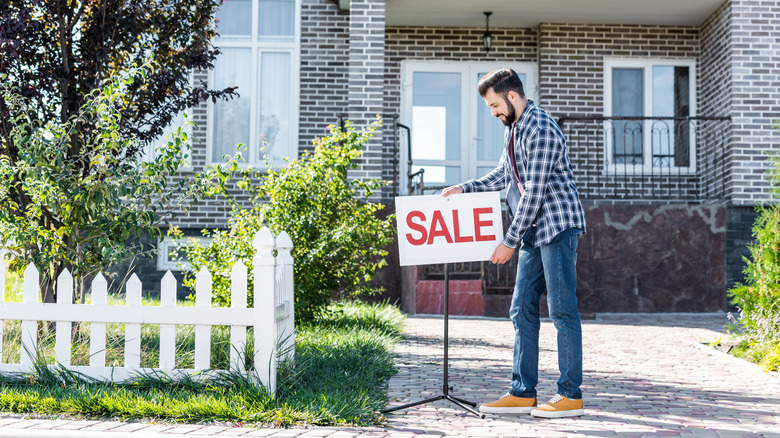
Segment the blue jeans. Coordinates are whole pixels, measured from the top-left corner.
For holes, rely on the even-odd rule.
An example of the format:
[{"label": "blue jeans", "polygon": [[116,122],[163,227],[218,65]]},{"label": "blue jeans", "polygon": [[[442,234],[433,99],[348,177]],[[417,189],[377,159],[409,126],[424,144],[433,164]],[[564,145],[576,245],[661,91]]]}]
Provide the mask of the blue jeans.
[{"label": "blue jeans", "polygon": [[559,376],[557,393],[571,399],[581,399],[582,367],[582,337],[581,324],[576,295],[576,250],[581,230],[574,228],[567,229],[556,236],[551,243],[534,248],[535,228],[531,228],[524,234],[519,252],[516,283],[511,303],[510,314],[516,333],[514,349],[512,381],[510,394],[517,397],[535,398],[538,379],[539,341],[540,319],[539,314],[540,298],[546,289],[550,316],[557,330]]}]

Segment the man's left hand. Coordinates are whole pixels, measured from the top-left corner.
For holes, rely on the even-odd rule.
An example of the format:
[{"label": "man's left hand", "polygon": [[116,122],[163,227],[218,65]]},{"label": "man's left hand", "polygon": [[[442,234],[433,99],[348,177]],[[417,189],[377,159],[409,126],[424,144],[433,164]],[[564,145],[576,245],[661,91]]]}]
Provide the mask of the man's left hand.
[{"label": "man's left hand", "polygon": [[502,243],[500,243],[489,260],[495,264],[504,264],[509,261],[514,252],[515,248],[510,248],[506,246]]}]

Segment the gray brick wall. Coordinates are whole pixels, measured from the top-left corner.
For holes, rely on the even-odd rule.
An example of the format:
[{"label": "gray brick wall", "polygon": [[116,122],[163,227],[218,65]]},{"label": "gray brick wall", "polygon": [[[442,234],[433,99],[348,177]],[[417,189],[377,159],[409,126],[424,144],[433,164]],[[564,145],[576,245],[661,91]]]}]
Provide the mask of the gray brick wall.
[{"label": "gray brick wall", "polygon": [[732,191],[731,202],[737,205],[751,205],[761,203],[769,199],[769,187],[764,174],[768,167],[765,152],[770,151],[777,152],[780,135],[773,126],[780,118],[780,46],[778,42],[780,35],[780,1],[761,1],[731,0],[731,19],[732,43],[730,47],[733,62],[732,87],[732,106],[733,126],[731,172]]},{"label": "gray brick wall", "polygon": [[[386,28],[385,58],[384,114],[399,114],[401,110],[401,60],[471,61],[481,61],[534,62],[537,58],[537,29],[514,29],[490,28],[493,35],[493,47],[490,53],[485,52],[482,43],[483,28],[461,28],[395,26]],[[382,178],[390,182],[396,173],[400,174],[400,170],[390,164],[398,163],[402,167],[407,163],[399,163],[400,157],[391,134],[386,134],[384,138],[382,159],[384,164]],[[385,199],[389,201],[392,190],[391,186],[385,192]],[[407,181],[398,181],[401,187],[406,187]],[[402,130],[398,135],[404,134]]]},{"label": "gray brick wall", "polygon": [[[766,42],[774,37],[773,23],[777,2],[729,1],[700,26],[661,26],[542,24],[536,29],[516,29],[494,28],[494,50],[487,55],[482,48],[482,28],[461,28],[384,26],[385,0],[361,0],[352,2],[351,12],[341,12],[332,0],[302,0],[300,149],[311,149],[311,141],[317,136],[326,134],[327,125],[337,123],[340,115],[346,114],[361,127],[376,113],[385,114],[384,128],[365,152],[365,165],[354,175],[392,180],[398,174],[399,156],[393,134],[391,115],[399,113],[401,95],[400,72],[401,60],[496,61],[539,62],[539,104],[555,117],[599,115],[603,113],[603,57],[697,59],[699,115],[722,115],[734,110],[734,146],[719,154],[709,139],[699,137],[700,161],[718,165],[702,171],[706,192],[726,190],[736,203],[755,203],[767,197],[766,185],[763,181],[764,151],[771,147],[775,134],[771,127],[773,115],[780,113],[778,106],[777,50]],[[604,160],[602,143],[578,145],[573,138],[571,155],[583,184],[602,174]],[[697,178],[674,177],[652,186],[646,178],[639,177],[614,183],[636,191],[652,192],[662,185],[666,190],[692,191]],[[199,127],[196,135],[205,142],[205,109],[197,109]],[[204,150],[193,158],[197,169],[206,159]],[[394,187],[387,187],[380,196],[389,202]],[[727,136],[717,135],[722,144]]]},{"label": "gray brick wall", "polygon": [[[207,161],[206,151],[207,133],[207,118],[209,101],[203,102],[198,106],[192,109],[190,115],[195,125],[193,132],[192,164],[193,170],[198,171],[204,168]],[[195,74],[193,82],[196,86],[208,83],[208,78],[209,74],[205,70]]]},{"label": "gray brick wall", "polygon": [[609,25],[541,24],[539,34],[540,102],[555,118],[567,115],[577,115],[582,116],[603,114],[603,58],[614,57],[631,59],[654,58],[681,59],[697,59],[699,52],[699,32],[696,27],[664,26]]},{"label": "gray brick wall", "polygon": [[312,150],[312,139],[327,134],[327,125],[338,124],[338,115],[347,113],[349,88],[348,77],[350,41],[350,12],[339,12],[336,2],[329,0],[303,0],[302,5],[301,30],[301,79],[299,133],[300,150]]},{"label": "gray brick wall", "polygon": [[[732,44],[730,19],[731,11],[731,4],[726,2],[707,20],[701,25],[701,52],[699,60],[699,114],[710,116],[727,116],[731,115],[732,99],[732,55],[729,48]],[[707,136],[700,136],[698,146],[699,161],[707,164],[700,170],[704,196],[721,194],[726,198],[730,198],[733,187],[730,182],[728,170],[731,166],[730,150],[729,145],[731,133],[731,123],[723,123],[721,132],[715,132]]]},{"label": "gray brick wall", "polygon": [[[434,60],[473,61],[478,60],[539,61],[539,104],[557,118],[564,116],[597,116],[604,113],[603,57],[623,57],[629,59],[653,58],[697,60],[701,54],[700,27],[608,25],[543,24],[537,29],[491,29],[495,36],[494,51],[487,55],[482,48],[481,37],[484,30],[480,28],[467,29],[420,27],[388,27],[386,39],[384,113],[391,114],[400,112],[401,86],[400,82],[401,60]],[[604,162],[603,143],[600,139],[602,134],[588,133],[579,139],[573,138],[571,156],[583,184],[596,185],[596,178],[601,178]],[[650,194],[662,189],[668,193],[683,193],[696,198],[697,176],[660,178],[655,175],[656,184],[651,184],[648,177],[634,177],[614,181],[611,185],[600,182],[604,190],[611,190],[618,186],[633,194]],[[399,158],[391,138],[385,137],[384,163],[392,163]],[[392,179],[395,169],[388,166],[383,174],[384,179]],[[713,40],[709,42],[714,47],[720,43]],[[701,95],[698,101],[701,109],[702,101]],[[710,38],[720,38],[717,33]],[[402,186],[407,182],[399,181]]]},{"label": "gray brick wall", "polygon": [[[541,24],[539,30],[539,74],[540,104],[556,119],[566,116],[586,117],[604,115],[604,57],[632,59],[654,58],[695,60],[699,54],[699,32],[697,27],[665,26],[552,24]],[[604,176],[604,166],[607,162],[603,140],[604,136],[598,124],[569,123],[564,129],[568,139],[570,154],[578,184],[586,191],[585,196],[592,198],[602,197],[604,193],[623,192],[629,198],[639,195],[652,195],[660,191],[672,194],[680,193],[694,196],[697,179],[693,176],[655,176],[651,178],[642,174],[628,177]]]},{"label": "gray brick wall", "polygon": [[[375,116],[382,113],[384,73],[385,31],[385,0],[352,0],[350,6],[350,34],[348,88],[348,110],[349,118],[357,128],[363,128],[371,122]],[[359,168],[350,171],[350,177],[361,179],[381,179],[383,163],[382,144],[383,131],[380,127],[374,133],[373,137],[364,148]],[[379,201],[383,197],[381,192],[374,194],[374,199]]]}]

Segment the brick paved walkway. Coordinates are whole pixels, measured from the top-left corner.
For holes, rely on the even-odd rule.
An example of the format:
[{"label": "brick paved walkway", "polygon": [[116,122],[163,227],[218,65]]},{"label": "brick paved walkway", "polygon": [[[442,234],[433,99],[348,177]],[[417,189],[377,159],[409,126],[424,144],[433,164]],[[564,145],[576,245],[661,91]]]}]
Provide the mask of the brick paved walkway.
[{"label": "brick paved walkway", "polygon": [[[490,416],[482,420],[445,401],[438,401],[388,415],[387,428],[316,428],[268,429],[236,428],[215,426],[28,419],[13,415],[0,415],[0,437],[133,438],[176,435],[226,437],[231,436],[324,437],[505,436],[603,436],[780,437],[780,378],[762,372],[755,366],[699,344],[719,338],[726,320],[724,314],[605,314],[583,323],[584,347],[584,398],[586,415],[580,418],[547,420],[525,416]],[[484,319],[450,319],[450,381],[453,395],[478,402],[488,401],[506,392],[511,366],[513,330],[509,321]],[[441,318],[412,317],[407,320],[405,336],[396,353],[400,372],[389,382],[390,404],[394,406],[438,395],[442,392],[442,342],[443,322]],[[541,402],[553,395],[558,375],[555,350],[555,330],[551,322],[542,322],[539,389]]]}]

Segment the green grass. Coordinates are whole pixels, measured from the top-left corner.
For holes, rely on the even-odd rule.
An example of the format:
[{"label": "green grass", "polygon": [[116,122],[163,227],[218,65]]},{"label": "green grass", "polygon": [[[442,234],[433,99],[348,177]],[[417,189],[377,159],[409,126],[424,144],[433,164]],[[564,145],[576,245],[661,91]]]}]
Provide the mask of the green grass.
[{"label": "green grass", "polygon": [[1,291],[4,293],[4,299],[6,302],[15,301],[21,301],[21,280],[19,276],[7,270],[6,271],[5,279],[6,285],[5,291]]},{"label": "green grass", "polygon": [[780,371],[780,344],[770,342],[752,343],[743,341],[733,348],[729,353],[735,356],[749,361],[756,364],[764,371]]},{"label": "green grass", "polygon": [[[313,321],[296,327],[296,350],[294,359],[280,367],[276,400],[241,374],[233,373],[218,376],[202,382],[190,379],[142,378],[128,384],[99,383],[68,372],[62,368],[39,366],[35,372],[22,376],[3,376],[0,380],[0,411],[101,418],[162,420],[180,422],[220,422],[281,425],[304,424],[330,425],[337,424],[363,425],[379,423],[383,417],[378,412],[386,403],[386,381],[396,372],[393,363],[393,349],[400,336],[400,327],[403,317],[399,310],[387,304],[372,305],[355,302],[332,305]],[[229,336],[227,329],[217,328],[212,333],[213,342],[224,351],[223,355],[212,353],[212,365],[226,365],[229,351],[223,340]],[[110,343],[106,361],[119,361],[123,340],[116,326],[109,334]],[[191,350],[192,336],[185,330],[177,331],[177,360]],[[154,351],[154,330],[150,329],[141,339],[145,349]],[[49,359],[53,354],[53,343],[43,338],[39,348]],[[84,347],[74,341],[74,351]]]},{"label": "green grass", "polygon": [[[20,363],[21,320],[3,320],[3,347],[1,361],[5,363]],[[122,366],[124,362],[125,333],[124,324],[111,323],[107,325],[106,348],[106,366]],[[176,368],[194,368],[194,326],[176,325]],[[226,326],[212,326],[212,344],[211,365],[212,369],[228,369],[231,347],[229,343],[230,329]],[[157,367],[159,363],[159,325],[141,324],[141,367]],[[90,323],[72,323],[71,365],[89,365],[89,351]],[[55,339],[53,325],[39,323],[38,332],[38,343],[39,359],[42,363],[51,364],[55,363],[54,355]],[[9,273],[6,278],[5,302],[22,302],[21,283],[18,277]],[[110,305],[125,305],[125,298],[110,294],[106,302]],[[142,297],[142,306],[160,306],[159,298]],[[189,299],[176,303],[180,306],[194,307],[194,302]],[[247,343],[251,351],[252,345],[252,329],[248,328]],[[86,304],[91,304],[91,296],[87,295],[85,300]],[[250,356],[247,365],[252,366]]]}]

